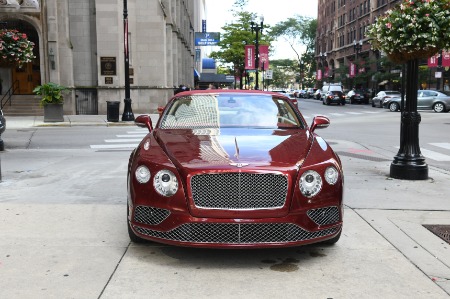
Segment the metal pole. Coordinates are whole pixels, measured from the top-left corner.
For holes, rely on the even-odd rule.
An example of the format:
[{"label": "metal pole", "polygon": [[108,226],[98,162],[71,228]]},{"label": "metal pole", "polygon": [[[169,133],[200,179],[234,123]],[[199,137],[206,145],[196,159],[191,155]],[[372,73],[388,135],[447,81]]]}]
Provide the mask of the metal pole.
[{"label": "metal pole", "polygon": [[421,121],[421,117],[417,110],[417,99],[418,77],[419,64],[417,59],[407,61],[406,96],[405,110],[401,112],[400,148],[390,167],[390,175],[392,178],[409,180],[424,180],[428,179],[428,167],[421,153],[419,143],[419,124]]},{"label": "metal pole", "polygon": [[129,63],[129,55],[128,32],[128,19],[127,0],[124,0],[123,4],[124,10],[123,8],[124,28],[124,58],[125,68],[124,72],[125,76],[125,92],[124,107],[124,111],[122,117],[122,121],[134,121],[134,115],[131,107],[130,88]]}]

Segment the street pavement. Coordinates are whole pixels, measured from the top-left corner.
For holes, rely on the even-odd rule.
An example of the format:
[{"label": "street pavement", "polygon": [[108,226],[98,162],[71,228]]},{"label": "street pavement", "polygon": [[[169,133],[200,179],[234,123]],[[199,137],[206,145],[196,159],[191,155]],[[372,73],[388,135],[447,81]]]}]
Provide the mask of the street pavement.
[{"label": "street pavement", "polygon": [[[151,243],[140,245],[130,243],[126,229],[126,170],[129,152],[105,152],[94,154],[96,150],[7,150],[0,153],[1,178],[0,187],[0,298],[274,298],[450,298],[450,245],[422,225],[450,225],[450,171],[429,166],[429,179],[421,181],[396,180],[389,177],[389,169],[393,153],[347,141],[327,139],[342,160],[345,176],[345,210],[343,235],[335,246],[318,245],[281,249],[251,250],[214,250],[176,247]],[[62,123],[44,123],[42,117],[7,117],[7,130],[47,126],[105,126],[134,125],[133,122],[108,122],[105,116],[66,115]],[[109,159],[115,159],[114,168]],[[151,115],[155,122],[157,115]]]}]

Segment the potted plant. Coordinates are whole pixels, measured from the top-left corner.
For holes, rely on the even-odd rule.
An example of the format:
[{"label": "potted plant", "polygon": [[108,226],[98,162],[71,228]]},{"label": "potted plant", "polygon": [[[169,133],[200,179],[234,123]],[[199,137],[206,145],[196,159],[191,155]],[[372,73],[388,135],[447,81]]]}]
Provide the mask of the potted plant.
[{"label": "potted plant", "polygon": [[385,15],[377,18],[376,22],[368,27],[367,33],[373,48],[383,51],[393,62],[401,64],[411,60],[418,59],[428,58],[432,56],[442,49],[450,48],[450,2],[447,0],[404,0],[394,9],[388,10]]},{"label": "potted plant", "polygon": [[10,63],[21,65],[31,62],[35,57],[33,53],[34,43],[28,40],[27,35],[18,31],[14,29],[0,29],[0,58]]},{"label": "potted plant", "polygon": [[40,95],[41,97],[40,106],[44,108],[44,122],[60,122],[64,121],[63,112],[63,92],[68,90],[68,88],[64,86],[51,82],[49,82],[36,87],[33,91],[36,95]]}]

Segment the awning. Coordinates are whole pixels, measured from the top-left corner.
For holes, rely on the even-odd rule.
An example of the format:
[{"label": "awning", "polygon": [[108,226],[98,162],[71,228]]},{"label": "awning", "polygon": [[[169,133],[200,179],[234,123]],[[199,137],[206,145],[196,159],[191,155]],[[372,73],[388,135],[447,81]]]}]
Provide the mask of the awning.
[{"label": "awning", "polygon": [[194,78],[196,79],[200,79],[200,75],[198,71],[194,68]]}]

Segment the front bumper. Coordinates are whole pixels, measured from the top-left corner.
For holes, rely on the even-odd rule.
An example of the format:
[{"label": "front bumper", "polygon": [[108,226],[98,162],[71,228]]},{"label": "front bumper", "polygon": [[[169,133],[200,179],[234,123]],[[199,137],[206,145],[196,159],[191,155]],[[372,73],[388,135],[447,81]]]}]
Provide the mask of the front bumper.
[{"label": "front bumper", "polygon": [[166,244],[197,247],[234,248],[252,247],[257,248],[293,246],[302,245],[324,241],[334,237],[342,230],[342,208],[335,206],[313,209],[301,214],[293,215],[277,218],[237,219],[199,218],[188,215],[179,214],[163,209],[141,206],[132,209],[130,226],[137,236],[142,238]]}]

